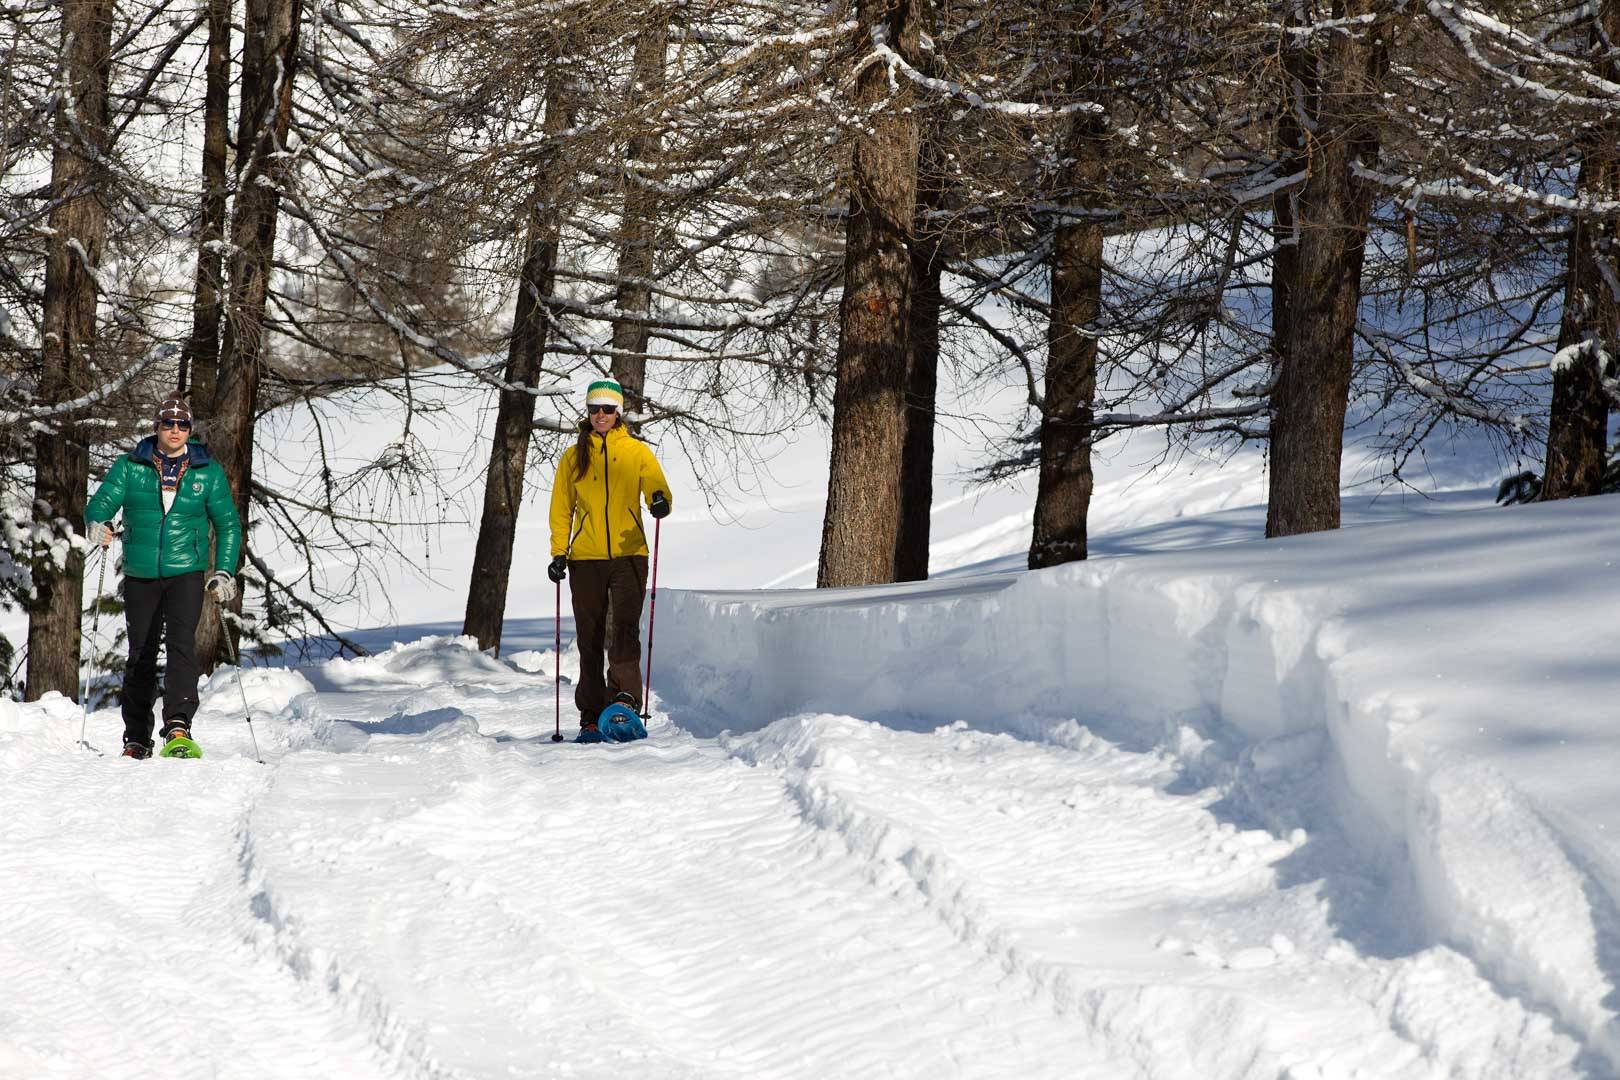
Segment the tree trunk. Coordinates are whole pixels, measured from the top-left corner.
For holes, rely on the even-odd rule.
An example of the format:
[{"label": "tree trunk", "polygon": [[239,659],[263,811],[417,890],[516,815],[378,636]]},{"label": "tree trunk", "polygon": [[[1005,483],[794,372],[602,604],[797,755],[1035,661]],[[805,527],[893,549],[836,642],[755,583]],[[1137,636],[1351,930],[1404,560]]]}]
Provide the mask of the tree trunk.
[{"label": "tree trunk", "polygon": [[[855,100],[863,109],[891,99],[864,127],[856,126],[842,294],[829,483],[818,572],[819,588],[891,582],[895,579],[895,555],[900,528],[900,485],[911,311],[911,261],[908,249],[917,189],[918,123],[910,108],[915,96],[903,77],[891,93],[887,66],[875,62],[862,71]],[[864,42],[878,29],[893,49],[915,61],[923,0],[860,0],[858,39]]]},{"label": "tree trunk", "polygon": [[193,412],[204,422],[211,415],[218,375],[220,331],[223,311],[222,245],[227,217],[227,169],[230,74],[230,21],[233,0],[209,0],[208,17],[209,36],[207,58],[202,169],[203,191],[198,236],[199,243],[195,276],[192,331],[182,356],[182,391],[189,370]]},{"label": "tree trunk", "polygon": [[[1032,570],[1087,558],[1087,520],[1093,487],[1092,428],[1098,357],[1097,325],[1101,317],[1104,233],[1100,222],[1063,218],[1056,224],[1050,268],[1051,293],[1040,436],[1040,464],[1028,565]],[[1107,154],[1107,120],[1102,116],[1076,111],[1062,152],[1066,165],[1057,176],[1061,199],[1076,208],[1094,203],[1102,184]],[[1106,11],[1100,3],[1092,8],[1072,35],[1074,49],[1067,90],[1072,98],[1101,83],[1103,75],[1094,69],[1102,54],[1101,23]]]},{"label": "tree trunk", "polygon": [[[84,0],[61,6],[62,67],[68,98],[58,103],[54,126],[57,144],[52,163],[50,229],[42,319],[43,340],[39,398],[46,403],[71,400],[89,390],[89,356],[95,345],[98,295],[93,272],[100,264],[108,218],[100,189],[104,178],[101,166],[109,141],[108,87],[113,6],[110,0]],[[32,702],[52,689],[76,699],[78,692],[84,559],[70,550],[63,569],[43,560],[33,567],[37,596],[29,606],[28,665],[24,697]],[[88,447],[76,416],[58,416],[52,430],[35,436],[35,518],[57,519],[82,531],[88,481]]]},{"label": "tree trunk", "polygon": [[[617,311],[645,317],[650,309],[651,290],[648,284],[654,269],[657,193],[634,181],[629,173],[646,173],[661,153],[661,138],[656,124],[641,125],[626,143],[625,192],[618,264]],[[644,319],[615,319],[612,328],[612,374],[624,389],[626,410],[635,414],[643,413],[647,348],[650,330]],[[642,30],[636,43],[633,65],[634,105],[661,98],[665,88],[668,23],[661,16]]]},{"label": "tree trunk", "polygon": [[901,480],[901,516],[895,556],[895,581],[928,579],[938,369],[940,346],[939,318],[942,307],[943,258],[938,236],[919,236],[912,248],[912,297],[909,334],[910,356],[906,385]]},{"label": "tree trunk", "polygon": [[[1288,305],[1280,321],[1278,372],[1271,399],[1271,431],[1267,536],[1274,537],[1338,528],[1340,520],[1340,466],[1371,192],[1350,173],[1355,161],[1371,162],[1376,156],[1378,94],[1387,62],[1388,23],[1383,21],[1355,29],[1318,34],[1301,44],[1291,36],[1285,41],[1284,68],[1292,88],[1305,97],[1300,104],[1315,130],[1301,133],[1302,145],[1285,148],[1306,161],[1307,176],[1293,203],[1298,240],[1292,276],[1283,295],[1273,300]],[[1375,0],[1351,0],[1333,12],[1349,21],[1376,13]]]},{"label": "tree trunk", "polygon": [[[463,633],[477,639],[480,649],[499,649],[533,420],[536,397],[524,389],[501,390],[486,480],[485,497],[469,587]],[[554,287],[561,223],[558,176],[541,177],[528,221],[526,247],[504,379],[515,386],[536,387],[547,347],[548,331],[544,302]],[[570,123],[560,83],[548,87],[543,130],[554,137]]]},{"label": "tree trunk", "polygon": [[940,333],[939,320],[943,304],[942,281],[944,267],[943,238],[931,215],[945,204],[945,154],[941,142],[944,132],[932,127],[923,137],[919,161],[919,190],[910,249],[911,301],[900,488],[901,511],[895,557],[895,581],[927,580],[928,575]]},{"label": "tree trunk", "polygon": [[[1599,494],[1606,462],[1608,421],[1612,403],[1603,386],[1605,378],[1614,379],[1620,358],[1620,224],[1612,215],[1599,219],[1576,217],[1569,245],[1568,270],[1559,340],[1559,363],[1555,368],[1543,485],[1540,498],[1548,500]],[[1596,200],[1620,200],[1620,125],[1609,123],[1585,140],[1577,191]],[[1620,40],[1620,3],[1610,0],[1603,7],[1601,16],[1608,41]],[[1620,64],[1610,60],[1599,66],[1599,75],[1620,82]]]},{"label": "tree trunk", "polygon": [[[228,476],[244,528],[244,547],[251,542],[248,537],[254,430],[264,346],[264,318],[277,229],[282,163],[277,154],[285,148],[291,117],[301,0],[247,0],[243,40],[240,109],[237,128],[237,191],[232,217],[228,297],[210,435],[210,451]],[[203,611],[197,635],[198,658],[203,671],[211,671],[222,655],[218,620],[210,610]],[[231,606],[239,612],[243,600],[240,594]],[[212,598],[205,598],[205,609],[213,606]],[[234,574],[237,567],[218,567]]]}]

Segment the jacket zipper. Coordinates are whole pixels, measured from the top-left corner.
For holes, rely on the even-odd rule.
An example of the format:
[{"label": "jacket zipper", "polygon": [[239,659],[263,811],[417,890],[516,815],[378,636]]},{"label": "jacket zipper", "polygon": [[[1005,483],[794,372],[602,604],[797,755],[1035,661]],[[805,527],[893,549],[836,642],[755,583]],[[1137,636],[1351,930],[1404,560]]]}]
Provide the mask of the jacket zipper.
[{"label": "jacket zipper", "polygon": [[611,509],[608,474],[609,470],[608,442],[607,435],[602,435],[602,457],[604,481],[604,528],[608,560],[612,560],[611,537]]}]

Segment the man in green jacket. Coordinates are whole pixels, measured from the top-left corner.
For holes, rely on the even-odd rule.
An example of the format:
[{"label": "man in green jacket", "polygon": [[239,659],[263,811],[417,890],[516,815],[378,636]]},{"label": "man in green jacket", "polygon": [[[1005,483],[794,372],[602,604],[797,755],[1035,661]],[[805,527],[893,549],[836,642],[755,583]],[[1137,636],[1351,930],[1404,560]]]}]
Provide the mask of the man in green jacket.
[{"label": "man in green jacket", "polygon": [[122,509],[124,513],[124,588],[129,653],[121,699],[124,724],[124,756],[139,759],[151,757],[159,644],[167,638],[162,735],[167,756],[195,756],[189,729],[198,704],[195,640],[209,563],[209,523],[217,539],[215,570],[207,575],[206,587],[222,605],[236,596],[235,571],[241,544],[241,526],[227,477],[200,442],[191,440],[192,414],[184,399],[169,397],[157,407],[154,435],[142,439],[132,452],[117,459],[86,507],[87,539],[108,547],[114,535],[108,523]]}]

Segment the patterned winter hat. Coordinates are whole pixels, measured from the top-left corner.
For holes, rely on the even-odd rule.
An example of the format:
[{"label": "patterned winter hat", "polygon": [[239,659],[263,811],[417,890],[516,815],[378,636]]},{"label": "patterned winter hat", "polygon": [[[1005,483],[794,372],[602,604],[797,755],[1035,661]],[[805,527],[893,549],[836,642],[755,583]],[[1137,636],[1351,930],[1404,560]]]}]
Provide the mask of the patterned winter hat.
[{"label": "patterned winter hat", "polygon": [[587,405],[598,404],[611,404],[622,410],[624,403],[624,397],[622,387],[617,381],[610,379],[603,379],[591,383],[588,387],[586,401]]},{"label": "patterned winter hat", "polygon": [[155,413],[154,422],[160,424],[166,420],[177,420],[190,424],[193,420],[193,415],[186,401],[178,396],[171,395],[163,400],[159,405]]}]

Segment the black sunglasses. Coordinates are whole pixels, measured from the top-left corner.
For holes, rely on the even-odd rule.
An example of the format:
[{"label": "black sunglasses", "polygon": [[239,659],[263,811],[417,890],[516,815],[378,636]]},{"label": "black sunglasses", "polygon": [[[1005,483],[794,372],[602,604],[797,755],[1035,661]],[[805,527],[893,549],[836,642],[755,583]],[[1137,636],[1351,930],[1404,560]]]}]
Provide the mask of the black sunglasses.
[{"label": "black sunglasses", "polygon": [[161,428],[177,428],[181,430],[190,430],[192,426],[191,421],[165,419],[158,422]]},{"label": "black sunglasses", "polygon": [[614,414],[618,411],[618,406],[611,404],[589,404],[587,407],[588,412],[593,414],[597,413]]}]

